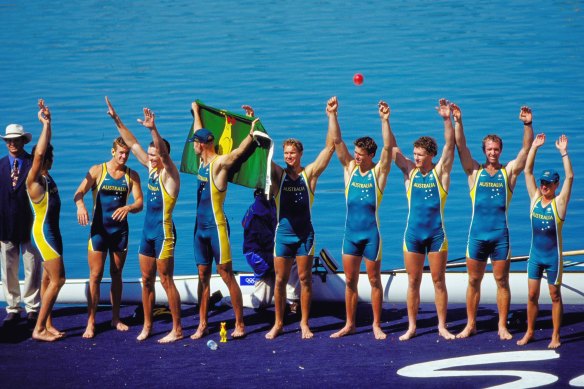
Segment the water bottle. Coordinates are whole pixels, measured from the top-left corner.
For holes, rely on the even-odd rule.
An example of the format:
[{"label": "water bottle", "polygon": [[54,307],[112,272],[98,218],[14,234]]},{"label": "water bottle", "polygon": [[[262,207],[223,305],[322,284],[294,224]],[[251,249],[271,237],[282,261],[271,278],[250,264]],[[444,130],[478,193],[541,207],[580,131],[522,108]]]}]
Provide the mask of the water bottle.
[{"label": "water bottle", "polygon": [[212,340],[208,340],[207,345],[208,348],[214,351],[215,350],[217,350],[218,346],[216,342],[215,341],[211,339]]}]

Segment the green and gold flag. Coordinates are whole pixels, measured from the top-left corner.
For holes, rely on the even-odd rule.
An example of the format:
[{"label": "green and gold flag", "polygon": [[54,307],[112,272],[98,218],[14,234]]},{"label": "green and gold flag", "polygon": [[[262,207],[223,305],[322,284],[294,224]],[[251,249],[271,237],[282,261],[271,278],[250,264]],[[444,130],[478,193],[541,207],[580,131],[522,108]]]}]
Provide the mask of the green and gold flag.
[{"label": "green and gold flag", "polygon": [[[204,127],[213,133],[216,152],[220,155],[229,153],[232,149],[237,148],[249,133],[252,121],[257,119],[208,106],[197,100],[200,110],[201,120]],[[242,162],[233,168],[229,178],[230,182],[247,187],[266,189],[269,185],[269,174],[273,148],[271,140],[259,119],[254,127],[254,137],[256,144],[248,154],[242,158]],[[197,175],[200,161],[195,153],[191,142],[186,142],[183,150],[180,171]],[[188,139],[194,135],[193,125],[192,124],[187,137]]]}]

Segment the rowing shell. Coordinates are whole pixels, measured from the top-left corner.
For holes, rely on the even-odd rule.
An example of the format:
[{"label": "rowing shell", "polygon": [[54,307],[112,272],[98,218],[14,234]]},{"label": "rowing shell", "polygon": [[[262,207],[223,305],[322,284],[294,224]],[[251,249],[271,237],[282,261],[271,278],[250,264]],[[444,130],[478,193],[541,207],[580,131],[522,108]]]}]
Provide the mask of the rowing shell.
[{"label": "rowing shell", "polygon": [[[313,270],[313,300],[324,302],[344,302],[345,294],[345,275],[338,271],[338,267],[329,252],[324,249],[315,260],[316,264]],[[562,279],[562,296],[564,304],[584,304],[584,268],[581,262],[565,261],[563,267],[572,267],[571,271],[564,271]],[[408,284],[408,278],[404,268],[382,272],[381,277],[383,288],[384,302],[405,304]],[[89,293],[89,281],[85,279],[68,279],[58,295],[57,304],[86,304]],[[467,272],[455,272],[447,271],[446,278],[449,302],[456,303],[465,303],[468,278]],[[197,303],[198,275],[174,276],[175,283],[181,298],[181,302],[187,304]],[[513,304],[523,304],[527,303],[527,276],[525,271],[511,271],[509,280]],[[141,279],[123,280],[123,304],[141,303]],[[486,272],[481,289],[481,304],[496,304],[496,285],[491,272]],[[251,307],[250,296],[254,290],[254,273],[237,272],[236,276],[244,298],[244,305]],[[420,289],[420,298],[422,303],[434,303],[434,290],[430,272],[425,268]],[[363,302],[371,302],[371,291],[367,274],[361,272],[358,287],[359,300]],[[219,275],[211,275],[211,293],[218,291],[224,296],[229,296],[229,291]],[[100,293],[100,303],[109,304],[110,279],[102,279]],[[157,279],[155,289],[157,305],[167,303],[166,295],[158,278]],[[549,294],[542,288],[540,303],[551,304]],[[564,257],[584,255],[584,250],[564,252]],[[464,263],[449,263],[446,268],[464,267]],[[513,262],[527,259],[523,256],[511,258]],[[5,301],[2,289],[0,289],[0,301]]]}]

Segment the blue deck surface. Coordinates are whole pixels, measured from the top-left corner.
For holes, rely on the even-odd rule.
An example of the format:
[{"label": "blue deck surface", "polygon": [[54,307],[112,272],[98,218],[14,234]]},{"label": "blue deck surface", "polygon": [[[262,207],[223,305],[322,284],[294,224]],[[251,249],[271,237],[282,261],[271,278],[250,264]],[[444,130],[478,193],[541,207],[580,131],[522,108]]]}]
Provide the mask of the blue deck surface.
[{"label": "blue deck surface", "polygon": [[[310,323],[316,335],[312,340],[300,340],[298,317],[289,314],[283,335],[272,341],[265,340],[264,336],[273,318],[273,311],[244,310],[248,334],[245,339],[220,344],[215,352],[206,347],[207,338],[219,341],[219,323],[226,320],[228,328],[233,328],[233,312],[223,307],[212,311],[209,318],[211,334],[202,340],[194,341],[188,338],[164,346],[155,342],[171,328],[170,316],[158,317],[154,325],[154,336],[143,342],[135,341],[142,324],[131,318],[137,306],[124,306],[121,314],[131,326],[127,333],[116,332],[109,327],[110,307],[101,307],[97,317],[98,327],[95,339],[86,340],[81,337],[86,323],[86,307],[58,306],[54,313],[54,324],[68,333],[66,338],[52,344],[33,341],[24,322],[13,328],[0,327],[0,381],[3,388],[30,387],[167,387],[243,387],[247,388],[280,386],[293,387],[385,387],[397,385],[420,388],[442,386],[487,387],[506,384],[517,387],[522,376],[536,385],[554,381],[553,386],[570,386],[570,381],[584,374],[584,320],[584,306],[566,306],[563,318],[562,345],[557,351],[547,350],[551,332],[550,306],[541,306],[535,341],[524,347],[516,346],[515,342],[524,331],[525,306],[512,305],[517,324],[510,327],[515,338],[511,341],[499,341],[496,330],[497,316],[495,306],[480,306],[477,335],[463,340],[446,341],[437,335],[434,305],[422,305],[418,320],[418,336],[408,342],[399,342],[398,337],[408,327],[406,306],[385,304],[383,312],[383,328],[389,335],[386,341],[376,341],[370,331],[371,315],[370,305],[360,304],[358,311],[358,328],[356,334],[340,339],[330,339],[329,335],[343,326],[345,307],[341,304],[320,304],[314,303]],[[448,319],[450,330],[459,332],[465,324],[465,306],[450,304]],[[193,306],[182,305],[184,333],[189,336],[195,331],[198,319]],[[461,357],[461,361],[441,365],[447,368],[441,371],[435,361]],[[421,367],[410,367],[420,363],[428,363]]]}]

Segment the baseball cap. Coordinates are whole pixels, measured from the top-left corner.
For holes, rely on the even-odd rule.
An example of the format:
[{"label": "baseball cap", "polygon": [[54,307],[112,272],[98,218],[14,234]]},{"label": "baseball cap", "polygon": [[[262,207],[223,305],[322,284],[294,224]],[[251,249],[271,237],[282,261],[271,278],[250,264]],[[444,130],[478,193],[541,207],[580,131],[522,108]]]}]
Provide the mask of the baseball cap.
[{"label": "baseball cap", "polygon": [[546,182],[555,183],[559,182],[560,178],[559,173],[552,169],[547,169],[549,170],[545,170],[540,174],[539,178],[540,184],[542,181]]},{"label": "baseball cap", "polygon": [[187,142],[193,142],[206,143],[210,142],[214,140],[214,135],[208,129],[202,128],[197,130],[196,130],[193,136],[187,139]]}]

